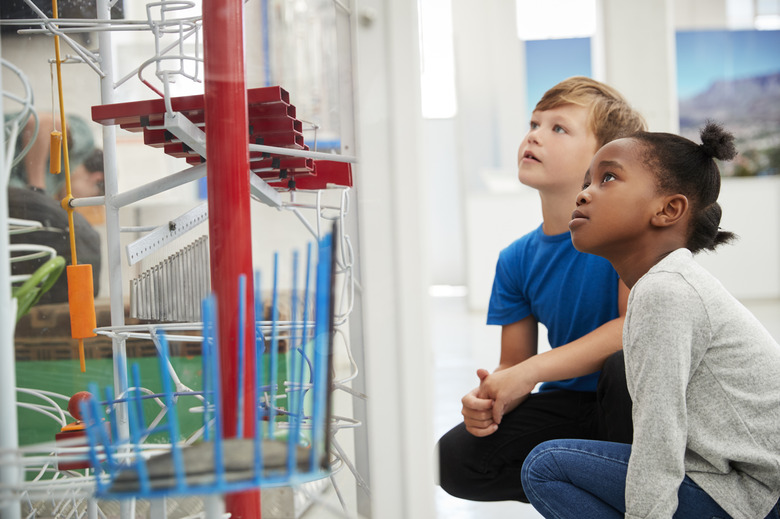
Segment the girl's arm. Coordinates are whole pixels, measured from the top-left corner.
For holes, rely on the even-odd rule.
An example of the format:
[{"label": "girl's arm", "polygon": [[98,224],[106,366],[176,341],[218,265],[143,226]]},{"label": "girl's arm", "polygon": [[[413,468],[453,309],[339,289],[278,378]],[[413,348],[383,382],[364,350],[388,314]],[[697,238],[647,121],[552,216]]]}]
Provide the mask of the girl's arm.
[{"label": "girl's arm", "polygon": [[698,361],[701,341],[706,341],[708,331],[707,318],[697,294],[675,274],[656,273],[645,279],[636,287],[631,310],[626,320],[625,360],[628,386],[633,402],[634,441],[626,480],[626,518],[672,517],[677,507],[677,494],[685,473],[685,457],[688,433],[688,421],[686,393],[689,378]]}]

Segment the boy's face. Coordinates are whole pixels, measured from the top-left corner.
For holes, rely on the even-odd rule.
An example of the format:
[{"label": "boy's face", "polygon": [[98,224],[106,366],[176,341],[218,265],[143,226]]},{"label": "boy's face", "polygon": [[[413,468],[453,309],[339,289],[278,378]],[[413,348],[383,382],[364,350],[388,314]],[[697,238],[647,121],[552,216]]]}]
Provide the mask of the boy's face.
[{"label": "boy's face", "polygon": [[593,156],[598,148],[596,138],[587,125],[588,111],[586,107],[568,104],[548,110],[533,112],[529,131],[518,149],[518,177],[520,182],[541,191],[547,190],[552,191],[560,190],[570,192],[581,186],[582,178]]},{"label": "boy's face", "polygon": [[103,194],[98,187],[98,183],[103,181],[103,172],[90,172],[83,164],[79,164],[71,173],[71,191],[74,198],[99,196]]},{"label": "boy's face", "polygon": [[645,237],[655,214],[664,204],[664,196],[657,190],[655,176],[640,159],[637,152],[637,144],[634,140],[625,138],[610,142],[597,152],[585,176],[583,189],[577,197],[577,208],[573,213],[569,227],[575,248],[580,251],[599,255],[612,260],[616,255],[638,249],[631,244]]}]

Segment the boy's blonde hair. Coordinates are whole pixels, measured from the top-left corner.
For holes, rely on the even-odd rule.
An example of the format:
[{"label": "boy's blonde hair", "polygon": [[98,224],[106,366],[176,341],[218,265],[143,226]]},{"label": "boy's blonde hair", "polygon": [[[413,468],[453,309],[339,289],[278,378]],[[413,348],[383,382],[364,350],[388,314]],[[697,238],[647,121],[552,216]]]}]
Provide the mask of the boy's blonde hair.
[{"label": "boy's blonde hair", "polygon": [[632,108],[623,96],[615,89],[601,82],[582,76],[575,76],[564,80],[548,90],[542,97],[535,107],[535,111],[544,111],[556,108],[563,105],[571,104],[588,108],[588,126],[597,139],[599,148],[611,141],[637,132],[646,130],[646,124],[644,118]]}]

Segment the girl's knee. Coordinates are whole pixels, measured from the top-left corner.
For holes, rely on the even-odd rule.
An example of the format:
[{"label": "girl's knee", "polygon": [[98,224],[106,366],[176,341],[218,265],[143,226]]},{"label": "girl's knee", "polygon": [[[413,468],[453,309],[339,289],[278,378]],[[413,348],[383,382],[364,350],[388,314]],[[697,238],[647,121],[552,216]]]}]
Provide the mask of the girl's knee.
[{"label": "girl's knee", "polygon": [[560,440],[549,440],[538,445],[531,451],[523,464],[521,474],[521,478],[524,488],[528,488],[527,485],[560,479],[559,466],[555,458],[560,446]]}]

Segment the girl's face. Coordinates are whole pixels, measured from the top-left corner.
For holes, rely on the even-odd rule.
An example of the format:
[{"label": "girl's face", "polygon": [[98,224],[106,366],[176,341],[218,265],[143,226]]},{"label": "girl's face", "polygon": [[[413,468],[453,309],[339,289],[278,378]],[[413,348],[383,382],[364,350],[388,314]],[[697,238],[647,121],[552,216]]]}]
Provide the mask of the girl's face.
[{"label": "girl's face", "polygon": [[632,244],[640,241],[651,229],[651,220],[663,205],[663,195],[657,191],[654,173],[647,168],[639,156],[639,144],[633,139],[625,138],[608,143],[596,153],[585,176],[583,189],[577,197],[577,208],[572,215],[569,226],[575,248],[580,251],[599,255],[609,259],[632,250]]}]

